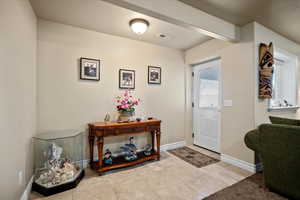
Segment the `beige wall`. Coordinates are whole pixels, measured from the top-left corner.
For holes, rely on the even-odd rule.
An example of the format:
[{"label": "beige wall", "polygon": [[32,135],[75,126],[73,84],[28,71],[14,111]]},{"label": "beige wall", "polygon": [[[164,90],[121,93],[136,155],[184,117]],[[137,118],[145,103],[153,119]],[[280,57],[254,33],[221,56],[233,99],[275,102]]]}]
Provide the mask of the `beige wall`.
[{"label": "beige wall", "polygon": [[[214,57],[221,57],[221,72],[223,88],[223,100],[233,100],[233,107],[223,107],[221,115],[221,153],[225,154],[250,163],[254,163],[254,153],[245,146],[244,141],[244,136],[246,132],[254,128],[254,104],[253,100],[254,96],[254,78],[253,60],[254,52],[253,48],[254,44],[254,28],[253,23],[241,28],[241,42],[237,43],[230,43],[217,40],[212,40],[186,51],[186,55],[185,60],[187,64],[195,64],[207,59]],[[191,91],[191,75],[187,72],[187,92]],[[187,103],[192,101],[190,92],[187,96]],[[188,116],[191,116],[191,111],[188,107],[191,107],[187,104]],[[190,143],[192,140],[189,136],[185,136]],[[187,71],[190,71],[192,67],[188,67]],[[190,129],[192,124],[190,122]]]},{"label": "beige wall", "polygon": [[[283,49],[284,50],[295,55],[300,56],[300,45],[287,39],[284,37],[257,23],[254,23],[255,29],[255,53],[254,62],[255,75],[254,77],[255,85],[258,85],[258,73],[259,51],[259,47],[260,43],[264,43],[268,44],[272,41],[275,48]],[[260,100],[258,97],[258,87],[255,87],[255,100],[254,98],[255,104],[255,122],[257,126],[263,123],[269,122],[268,117],[271,115],[284,117],[295,118],[300,118],[299,110],[297,111],[293,110],[283,111],[275,111],[269,112],[267,111],[268,107],[268,100]],[[300,70],[299,66],[297,70]],[[300,98],[298,97],[298,103]],[[300,89],[299,87],[298,85],[298,89]],[[298,95],[300,94],[298,91]],[[298,61],[299,64],[299,58]]]},{"label": "beige wall", "polygon": [[[0,91],[1,95],[0,100],[0,130],[1,134],[0,147],[1,156],[0,185],[0,200],[11,200],[20,199],[21,195],[25,188],[32,174],[32,152],[31,137],[35,134],[36,126],[36,56],[36,40],[37,42],[36,17],[32,10],[30,3],[26,0],[1,0],[0,7]],[[24,176],[19,184],[18,173],[21,171]]]},{"label": "beige wall", "polygon": [[[241,29],[242,42],[234,44],[217,40],[212,40],[186,51],[185,59],[187,64],[194,64],[213,57],[221,56],[223,87],[223,99],[233,99],[233,107],[223,107],[222,114],[221,153],[226,154],[247,162],[254,163],[254,153],[246,148],[243,141],[244,135],[247,131],[263,123],[269,123],[268,116],[273,115],[294,118],[300,118],[299,111],[284,111],[268,112],[268,100],[258,100],[258,56],[259,44],[273,42],[274,46],[299,56],[300,54],[300,45],[289,40],[259,24],[255,22],[247,25]],[[186,75],[187,94],[191,87],[191,76],[190,78],[191,66],[186,69]],[[191,118],[191,111],[189,103],[191,100],[190,93],[187,96],[187,110],[186,119]],[[186,123],[186,133],[191,132],[192,123]],[[189,134],[185,139],[190,143],[193,141]]]},{"label": "beige wall", "polygon": [[[184,112],[185,114],[184,74],[185,66],[184,61],[183,52],[176,50],[146,43],[105,34],[65,25],[42,20],[39,20],[38,45],[38,131],[43,132],[49,130],[74,128],[79,129],[86,129],[87,123],[97,121],[103,121],[104,117],[107,112],[116,117],[115,106],[115,96],[119,95],[121,91],[118,87],[119,71],[120,68],[136,70],[136,83],[135,96],[142,98],[142,104],[137,109],[136,116],[153,116],[162,120],[162,144],[172,143],[184,140]],[[101,60],[101,78],[100,82],[79,80],[79,66],[78,59],[81,57],[95,58]],[[162,85],[147,85],[147,75],[148,65],[158,66],[162,67]],[[124,138],[120,137],[106,141],[109,147],[113,150],[117,150],[121,144],[125,142]],[[146,137],[142,136],[137,142],[138,146],[141,147],[145,144]]]}]

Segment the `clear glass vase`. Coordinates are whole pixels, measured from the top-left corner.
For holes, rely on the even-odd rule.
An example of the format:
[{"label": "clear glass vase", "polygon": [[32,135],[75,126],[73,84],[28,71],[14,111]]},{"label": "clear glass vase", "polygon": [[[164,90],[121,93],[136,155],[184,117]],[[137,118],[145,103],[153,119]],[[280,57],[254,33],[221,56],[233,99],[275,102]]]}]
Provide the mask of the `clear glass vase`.
[{"label": "clear glass vase", "polygon": [[132,119],[135,113],[133,112],[120,112],[119,119],[119,121],[132,121]]}]

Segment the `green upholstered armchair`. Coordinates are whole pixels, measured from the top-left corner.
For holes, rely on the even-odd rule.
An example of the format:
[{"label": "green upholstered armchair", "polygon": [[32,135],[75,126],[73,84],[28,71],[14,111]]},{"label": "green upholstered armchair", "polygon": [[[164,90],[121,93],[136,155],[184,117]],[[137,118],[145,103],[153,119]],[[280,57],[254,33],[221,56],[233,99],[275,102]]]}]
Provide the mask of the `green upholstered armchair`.
[{"label": "green upholstered armchair", "polygon": [[262,124],[255,130],[248,132],[245,137],[245,142],[248,147],[257,153],[262,160],[264,169],[264,174],[265,184],[269,189],[295,199],[300,199],[300,126],[295,125],[273,124]]}]

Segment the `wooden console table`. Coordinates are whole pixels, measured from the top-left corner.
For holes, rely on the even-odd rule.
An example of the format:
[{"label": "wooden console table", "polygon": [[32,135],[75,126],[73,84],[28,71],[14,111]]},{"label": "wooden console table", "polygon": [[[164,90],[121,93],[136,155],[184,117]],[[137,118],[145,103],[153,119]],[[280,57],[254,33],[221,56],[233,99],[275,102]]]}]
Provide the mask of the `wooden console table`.
[{"label": "wooden console table", "polygon": [[[125,123],[111,122],[106,122],[108,123],[103,122],[91,123],[88,124],[89,128],[89,139],[90,157],[90,161],[91,167],[99,172],[100,174],[105,171],[137,164],[150,160],[155,159],[160,160],[160,134],[161,136],[160,127],[161,121],[156,119],[152,120],[148,120],[137,122],[137,121]],[[144,133],[145,132],[150,132],[152,137],[152,152],[150,156],[145,156],[143,152],[137,153],[138,159],[131,161],[127,161],[122,157],[113,158],[113,165],[108,165],[104,164],[102,159],[103,157],[103,151],[104,137],[118,136],[123,135]],[[93,160],[94,150],[94,143],[96,137],[98,152],[98,161],[94,162]],[[155,146],[155,137],[156,139],[156,149]]]}]

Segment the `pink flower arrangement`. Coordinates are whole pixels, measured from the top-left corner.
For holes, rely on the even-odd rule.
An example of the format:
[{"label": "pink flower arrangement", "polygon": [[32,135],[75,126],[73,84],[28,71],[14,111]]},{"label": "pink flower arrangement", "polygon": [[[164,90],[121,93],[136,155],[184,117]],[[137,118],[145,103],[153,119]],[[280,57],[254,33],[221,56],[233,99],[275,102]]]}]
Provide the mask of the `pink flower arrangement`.
[{"label": "pink flower arrangement", "polygon": [[135,99],[132,95],[130,91],[126,90],[121,96],[118,96],[116,97],[117,101],[117,110],[121,113],[127,112],[132,113],[136,112],[135,111],[135,106],[139,105],[140,101],[140,99]]}]

